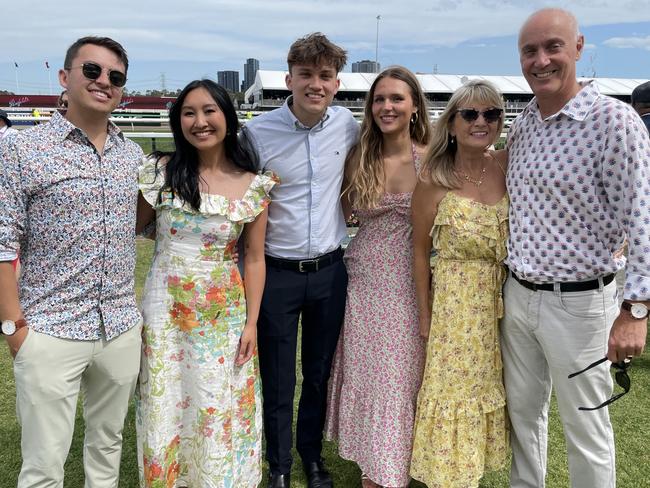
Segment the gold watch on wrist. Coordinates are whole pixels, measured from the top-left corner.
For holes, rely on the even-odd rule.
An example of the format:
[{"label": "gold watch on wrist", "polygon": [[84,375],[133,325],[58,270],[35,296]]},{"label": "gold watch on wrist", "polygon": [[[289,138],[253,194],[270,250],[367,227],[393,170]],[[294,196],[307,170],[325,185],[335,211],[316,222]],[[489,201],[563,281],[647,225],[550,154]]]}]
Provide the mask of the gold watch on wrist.
[{"label": "gold watch on wrist", "polygon": [[622,303],[621,308],[629,311],[632,317],[639,320],[647,318],[650,314],[649,308],[643,303],[635,302],[630,302],[625,299]]}]

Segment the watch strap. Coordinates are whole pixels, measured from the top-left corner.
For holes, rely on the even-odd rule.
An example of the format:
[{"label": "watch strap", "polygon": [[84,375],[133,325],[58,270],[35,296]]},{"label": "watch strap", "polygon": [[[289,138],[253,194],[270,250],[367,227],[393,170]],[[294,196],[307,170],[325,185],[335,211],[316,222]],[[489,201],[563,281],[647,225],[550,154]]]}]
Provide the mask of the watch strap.
[{"label": "watch strap", "polygon": [[4,335],[5,334],[3,330],[2,329],[2,325],[6,322],[13,322],[15,330],[13,333],[14,333],[20,329],[20,328],[27,327],[27,323],[25,319],[19,319],[15,321],[10,320],[4,321],[0,321],[0,333]]},{"label": "watch strap", "polygon": [[[633,303],[626,300],[624,300],[621,305],[621,308],[630,312],[631,312],[633,304]],[[646,309],[646,313],[645,316],[637,318],[640,320],[641,319],[647,318],[650,314],[650,310],[645,304],[641,303],[640,304]]]}]

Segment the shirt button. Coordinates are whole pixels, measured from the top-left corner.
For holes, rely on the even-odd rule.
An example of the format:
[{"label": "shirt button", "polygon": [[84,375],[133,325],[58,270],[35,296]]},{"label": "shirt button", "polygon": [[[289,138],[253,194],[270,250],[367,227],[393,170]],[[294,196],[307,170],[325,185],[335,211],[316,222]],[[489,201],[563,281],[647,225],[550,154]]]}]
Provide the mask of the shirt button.
[{"label": "shirt button", "polygon": [[525,264],[529,264],[529,260],[528,258],[524,258],[523,261]]}]

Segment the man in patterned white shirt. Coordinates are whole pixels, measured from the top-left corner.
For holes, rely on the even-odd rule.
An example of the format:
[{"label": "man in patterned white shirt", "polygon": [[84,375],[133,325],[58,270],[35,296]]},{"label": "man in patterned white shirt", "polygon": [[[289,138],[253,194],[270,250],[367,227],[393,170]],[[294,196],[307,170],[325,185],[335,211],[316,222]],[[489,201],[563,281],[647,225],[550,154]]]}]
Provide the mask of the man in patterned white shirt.
[{"label": "man in patterned white shirt", "polygon": [[650,132],[650,80],[636,87],[631,94],[631,103],[633,107],[641,117]]},{"label": "man in patterned white shirt", "polygon": [[[586,412],[577,408],[599,406],[607,401],[613,388],[607,360],[570,380],[568,376],[605,357],[614,363],[641,354],[645,344],[650,283],[650,231],[650,141],[640,118],[629,105],[600,94],[594,82],[578,83],[575,66],[585,44],[573,14],[559,9],[543,9],[530,16],[521,29],[518,45],[522,72],[536,96],[512,125],[508,138],[509,162],[507,184],[511,200],[509,254],[506,263],[511,271],[504,291],[506,311],[502,326],[502,346],[513,455],[511,474],[511,487],[545,487],[547,435],[547,417],[552,385],[555,391],[566,438],[571,486],[585,488],[614,487],[616,482],[613,432],[606,407]],[[626,263],[615,254],[627,237],[630,245],[623,305],[619,310],[615,275]]]},{"label": "man in patterned white shirt", "polygon": [[[118,482],[124,421],[139,370],[141,318],[136,305],[134,286],[137,168],[143,154],[140,148],[122,134],[108,118],[120,101],[129,63],[122,45],[109,38],[85,37],[70,45],[58,78],[69,94],[69,105],[65,116],[55,113],[49,122],[21,132],[0,142],[0,323],[13,357],[17,400],[17,412],[21,427],[22,465],[17,487],[63,487],[64,465],[71,444],[78,394],[83,391],[85,428],[84,449],[85,487],[116,487]],[[20,248],[23,271],[17,284],[11,263]]]}]

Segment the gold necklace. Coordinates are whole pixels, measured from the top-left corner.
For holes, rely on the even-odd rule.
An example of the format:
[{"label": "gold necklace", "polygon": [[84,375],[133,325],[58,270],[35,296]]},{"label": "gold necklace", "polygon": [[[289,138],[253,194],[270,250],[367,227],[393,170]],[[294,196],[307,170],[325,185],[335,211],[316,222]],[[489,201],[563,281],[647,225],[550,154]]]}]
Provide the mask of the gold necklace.
[{"label": "gold necklace", "polygon": [[480,178],[476,179],[472,177],[463,170],[459,168],[458,170],[461,172],[465,180],[473,184],[478,188],[483,182],[485,175],[486,171],[486,168],[485,163],[482,168]]}]

